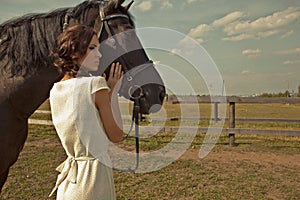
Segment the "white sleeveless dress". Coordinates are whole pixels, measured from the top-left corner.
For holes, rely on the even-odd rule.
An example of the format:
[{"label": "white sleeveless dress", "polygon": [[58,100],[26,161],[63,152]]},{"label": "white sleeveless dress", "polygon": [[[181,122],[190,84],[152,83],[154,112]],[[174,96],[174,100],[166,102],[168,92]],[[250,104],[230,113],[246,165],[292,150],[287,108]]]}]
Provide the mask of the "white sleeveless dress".
[{"label": "white sleeveless dress", "polygon": [[50,196],[57,190],[57,199],[62,200],[111,200],[116,199],[110,158],[107,152],[109,141],[106,134],[98,111],[94,103],[92,94],[99,90],[105,89],[109,90],[106,82],[103,77],[82,77],[80,78],[75,78],[56,83],[54,85],[50,92],[50,103],[52,115],[52,119],[58,135],[65,150],[68,157],[57,169],[60,173],[57,179],[56,184]]}]

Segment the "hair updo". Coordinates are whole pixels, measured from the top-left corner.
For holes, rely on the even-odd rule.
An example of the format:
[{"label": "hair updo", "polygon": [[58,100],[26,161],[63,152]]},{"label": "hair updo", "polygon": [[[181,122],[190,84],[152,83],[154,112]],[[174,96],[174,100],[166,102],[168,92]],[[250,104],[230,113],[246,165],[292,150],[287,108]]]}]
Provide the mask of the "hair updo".
[{"label": "hair updo", "polygon": [[59,72],[66,76],[76,77],[80,67],[78,63],[79,59],[84,56],[91,41],[94,35],[97,35],[95,31],[91,27],[84,25],[78,24],[74,24],[76,25],[71,25],[58,36],[57,41],[57,50],[53,53],[54,57],[54,66],[58,68]]}]

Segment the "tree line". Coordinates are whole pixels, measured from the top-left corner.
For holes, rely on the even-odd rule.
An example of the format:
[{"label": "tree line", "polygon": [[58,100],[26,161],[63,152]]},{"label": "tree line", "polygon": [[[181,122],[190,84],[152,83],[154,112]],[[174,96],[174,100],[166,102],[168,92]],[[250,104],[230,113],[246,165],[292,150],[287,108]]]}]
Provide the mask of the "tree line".
[{"label": "tree line", "polygon": [[300,84],[298,87],[298,93],[295,93],[293,90],[292,92],[287,90],[285,92],[273,93],[264,93],[258,96],[263,97],[300,97]]}]

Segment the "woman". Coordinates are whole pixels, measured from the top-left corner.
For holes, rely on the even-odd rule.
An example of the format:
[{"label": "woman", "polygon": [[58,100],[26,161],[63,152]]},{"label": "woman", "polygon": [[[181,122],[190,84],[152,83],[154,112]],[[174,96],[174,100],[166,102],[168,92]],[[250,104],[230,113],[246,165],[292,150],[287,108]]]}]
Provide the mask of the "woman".
[{"label": "woman", "polygon": [[[57,188],[57,199],[77,200],[91,199],[115,199],[115,192],[110,159],[107,152],[109,141],[114,142],[120,142],[123,136],[122,123],[117,98],[117,92],[122,78],[121,65],[118,63],[112,64],[107,83],[105,77],[91,77],[88,72],[97,70],[101,56],[102,56],[98,50],[99,46],[97,35],[92,28],[82,25],[77,24],[69,27],[58,37],[57,44],[57,49],[54,53],[55,59],[54,64],[64,76],[61,82],[55,83],[50,92],[50,102],[53,122],[59,137],[68,157],[57,169],[60,173],[58,176],[56,184],[50,195],[50,197]],[[110,105],[112,101],[114,105]]]}]

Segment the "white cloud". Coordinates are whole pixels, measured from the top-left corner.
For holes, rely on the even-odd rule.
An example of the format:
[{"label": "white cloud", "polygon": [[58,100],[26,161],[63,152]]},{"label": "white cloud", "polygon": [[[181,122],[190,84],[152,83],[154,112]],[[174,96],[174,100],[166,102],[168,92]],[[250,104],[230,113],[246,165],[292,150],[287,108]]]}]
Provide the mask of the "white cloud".
[{"label": "white cloud", "polygon": [[141,10],[142,11],[147,11],[151,9],[152,7],[152,2],[150,1],[144,1],[138,5],[137,8]]},{"label": "white cloud", "polygon": [[186,0],[187,3],[190,4],[198,0]]},{"label": "white cloud", "polygon": [[197,37],[205,35],[207,33],[212,30],[212,27],[209,25],[205,24],[201,24],[199,25],[195,28],[192,28],[189,33],[188,35],[194,38],[198,38]]},{"label": "white cloud", "polygon": [[204,36],[208,33],[216,28],[227,25],[227,24],[232,22],[243,16],[243,13],[239,11],[238,11],[227,14],[226,16],[225,16],[221,18],[214,20],[213,23],[209,24],[201,24],[196,27],[191,29],[188,34],[191,37],[195,38],[198,42],[203,43],[204,41],[205,40],[201,37]]},{"label": "white cloud", "polygon": [[161,4],[162,4],[161,8],[163,9],[172,8],[173,6],[173,4],[169,1],[171,0],[161,0]]},{"label": "white cloud", "polygon": [[168,0],[154,0],[156,1],[151,0],[148,0],[144,1],[137,6],[138,9],[142,11],[146,11],[150,10],[153,6],[153,4],[157,5],[158,6],[162,9],[168,9],[173,7],[173,5],[172,1]]},{"label": "white cloud", "polygon": [[291,65],[300,64],[300,60],[296,60],[292,61],[288,60],[286,61],[284,61],[283,64],[286,65]]},{"label": "white cloud", "polygon": [[[201,38],[206,35],[211,31],[217,29],[215,28],[224,27],[223,31],[226,33],[227,37],[222,38],[225,41],[239,41],[247,39],[259,39],[269,37],[276,34],[280,33],[280,28],[284,26],[289,24],[300,17],[300,8],[296,7],[290,7],[283,11],[276,12],[271,15],[264,17],[259,18],[253,21],[237,21],[246,15],[243,12],[239,11],[232,12],[221,18],[215,20],[210,24],[201,24],[194,28],[189,31],[188,35],[196,39]],[[292,34],[292,31],[287,34]],[[284,36],[287,37],[287,35]]]},{"label": "white cloud", "polygon": [[294,34],[294,31],[292,30],[285,33],[285,34],[281,36],[281,40],[282,39],[289,37]]},{"label": "white cloud", "polygon": [[191,4],[197,2],[204,2],[208,0],[186,0],[187,5],[188,4]]},{"label": "white cloud", "polygon": [[258,39],[270,36],[275,34],[279,32],[279,29],[285,26],[290,24],[297,19],[300,18],[300,8],[298,7],[290,7],[285,10],[273,13],[273,14],[268,16],[259,18],[253,21],[247,20],[249,21],[237,21],[230,23],[226,25],[223,31],[229,36],[232,40],[240,35],[246,35],[249,37],[244,37],[244,39],[251,38],[256,38]]},{"label": "white cloud", "polygon": [[246,49],[242,51],[242,54],[248,57],[248,58],[252,58],[260,56],[262,52],[260,49],[254,49],[256,50],[252,49]]},{"label": "white cloud", "polygon": [[294,49],[284,50],[275,52],[275,54],[284,55],[299,54],[300,54],[300,48],[296,48]]},{"label": "white cloud", "polygon": [[224,17],[221,18],[214,21],[212,24],[213,27],[217,27],[224,26],[240,18],[244,15],[243,12],[238,11],[230,13]]},{"label": "white cloud", "polygon": [[279,30],[268,30],[270,31],[260,32],[256,33],[258,34],[254,34],[255,38],[260,39],[261,38],[265,38],[276,34],[279,33]]},{"label": "white cloud", "polygon": [[249,34],[241,34],[237,36],[227,37],[226,37],[221,40],[228,41],[235,41],[233,42],[240,41],[246,39],[254,38],[253,37],[253,36]]},{"label": "white cloud", "polygon": [[241,34],[236,36],[226,37],[222,39],[225,41],[239,41],[247,39],[258,39],[265,38],[276,34],[280,31],[276,30],[269,30],[271,31],[259,32],[251,34],[247,33],[245,34]]},{"label": "white cloud", "polygon": [[152,62],[154,63],[152,64],[157,65],[161,63],[161,61],[157,60],[156,60]]},{"label": "white cloud", "polygon": [[202,38],[197,38],[196,41],[200,44],[204,43],[206,41]]},{"label": "white cloud", "polygon": [[182,53],[181,49],[171,49],[171,51],[169,53],[172,55],[176,55],[176,54],[180,55]]},{"label": "white cloud", "polygon": [[184,1],[188,4],[196,3],[194,2],[202,3],[206,1],[211,1],[209,0],[186,0]]},{"label": "white cloud", "polygon": [[252,73],[252,72],[247,70],[245,70],[240,73],[243,75],[253,74]]}]

